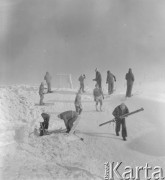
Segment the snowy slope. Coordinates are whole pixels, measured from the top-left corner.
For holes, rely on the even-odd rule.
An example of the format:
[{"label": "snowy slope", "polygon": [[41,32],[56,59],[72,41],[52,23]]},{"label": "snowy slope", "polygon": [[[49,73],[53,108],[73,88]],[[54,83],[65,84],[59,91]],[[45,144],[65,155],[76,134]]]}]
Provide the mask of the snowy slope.
[{"label": "snowy slope", "polygon": [[[83,111],[80,123],[77,128],[77,135],[84,138],[84,143],[75,137],[68,137],[63,134],[52,134],[48,136],[38,137],[32,133],[34,128],[42,120],[40,116],[41,112],[46,112],[51,114],[49,130],[64,128],[64,123],[57,118],[58,113],[67,110],[74,110],[74,104],[75,92],[58,90],[53,93],[45,95],[45,106],[38,106],[39,99],[37,87],[21,86],[2,87],[0,90],[0,112],[1,116],[0,147],[0,155],[1,161],[0,165],[1,179],[13,179],[17,180],[28,179],[33,179],[37,180],[44,179],[76,179],[104,179],[104,163],[108,161],[113,162],[123,162],[123,166],[128,165],[134,167],[139,165],[144,166],[146,162],[154,166],[159,165],[165,169],[165,143],[164,139],[165,135],[165,125],[164,116],[165,102],[162,98],[164,95],[164,89],[160,92],[156,91],[148,92],[147,88],[139,90],[131,99],[124,99],[124,93],[120,92],[116,92],[110,97],[107,96],[104,101],[104,112],[96,112],[91,92],[82,95]],[[125,143],[120,136],[116,137],[114,132],[114,128],[113,124],[99,127],[99,124],[113,118],[112,113],[113,109],[122,102],[125,102],[130,111],[143,107],[144,111],[127,118],[128,139]]]}]

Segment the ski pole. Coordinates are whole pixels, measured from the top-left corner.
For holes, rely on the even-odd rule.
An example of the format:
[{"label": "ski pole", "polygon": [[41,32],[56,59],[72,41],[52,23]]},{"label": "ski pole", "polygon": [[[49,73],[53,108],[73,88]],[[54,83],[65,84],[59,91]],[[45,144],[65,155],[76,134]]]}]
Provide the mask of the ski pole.
[{"label": "ski pole", "polygon": [[80,140],[84,142],[84,138],[81,137],[76,134],[75,133],[74,131],[74,135],[78,137]]}]

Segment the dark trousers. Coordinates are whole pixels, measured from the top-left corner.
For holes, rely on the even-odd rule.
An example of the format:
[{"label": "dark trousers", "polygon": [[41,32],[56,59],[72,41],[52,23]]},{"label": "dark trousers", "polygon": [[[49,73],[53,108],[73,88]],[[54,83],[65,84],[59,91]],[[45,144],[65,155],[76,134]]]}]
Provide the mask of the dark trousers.
[{"label": "dark trousers", "polygon": [[47,130],[49,126],[49,121],[50,117],[49,114],[45,113],[42,113],[41,116],[42,116],[44,120],[43,125],[45,130],[46,129]]},{"label": "dark trousers", "polygon": [[123,138],[127,137],[127,131],[125,121],[125,119],[116,119],[116,130],[115,128],[116,132],[116,135],[118,135],[120,130],[120,126],[122,126],[122,136]]},{"label": "dark trousers", "polygon": [[48,92],[51,92],[51,82],[47,82]]},{"label": "dark trousers", "polygon": [[113,93],[114,86],[114,82],[109,82],[108,85],[108,93],[111,94]]},{"label": "dark trousers", "polygon": [[74,117],[68,120],[66,119],[64,119],[64,121],[68,134],[69,132],[73,126],[74,120],[75,122],[78,116],[77,116],[75,117]]},{"label": "dark trousers", "polygon": [[40,125],[40,136],[43,136],[45,134],[45,130],[48,130],[49,125],[49,121],[50,117],[47,113],[42,113],[41,115],[44,120],[44,122],[41,122]]},{"label": "dark trousers", "polygon": [[131,95],[132,91],[133,83],[127,83],[126,97],[131,97],[132,93]]}]

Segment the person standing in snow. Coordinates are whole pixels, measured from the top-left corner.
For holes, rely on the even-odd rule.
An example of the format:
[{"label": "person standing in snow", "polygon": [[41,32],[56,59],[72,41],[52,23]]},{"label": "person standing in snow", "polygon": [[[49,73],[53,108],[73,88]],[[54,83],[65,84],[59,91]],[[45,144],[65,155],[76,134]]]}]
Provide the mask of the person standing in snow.
[{"label": "person standing in snow", "polygon": [[131,97],[132,96],[131,92],[132,94],[132,89],[134,81],[134,76],[132,72],[132,70],[130,67],[129,70],[125,77],[125,78],[127,82],[127,88],[126,93],[126,97]]},{"label": "person standing in snow", "polygon": [[77,119],[78,119],[79,115],[76,111],[68,110],[70,111],[67,111],[63,112],[58,115],[58,118],[63,119],[67,130],[66,132],[69,133],[73,127],[74,124]]},{"label": "person standing in snow", "polygon": [[50,116],[50,115],[46,113],[42,113],[41,115],[44,120],[44,122],[40,122],[40,136],[42,136],[48,133],[49,122]]},{"label": "person standing in snow", "polygon": [[83,74],[79,77],[78,81],[79,79],[80,85],[80,90],[84,93],[85,92],[84,87],[84,79],[86,78],[85,74]]},{"label": "person standing in snow", "polygon": [[116,83],[116,78],[108,69],[107,74],[107,78],[106,82],[108,85],[108,93],[109,95],[113,93],[114,89],[114,80]]},{"label": "person standing in snow", "polygon": [[102,80],[101,73],[99,72],[97,68],[95,69],[96,75],[95,79],[93,79],[94,82],[95,80],[98,85],[100,89],[101,87],[102,89],[102,84],[101,86]]},{"label": "person standing in snow", "polygon": [[76,112],[79,114],[81,114],[82,110],[81,97],[81,90],[79,90],[76,95],[74,103],[75,105]]},{"label": "person standing in snow", "polygon": [[115,130],[116,132],[116,136],[119,136],[120,126],[122,126],[122,136],[124,141],[126,141],[127,133],[126,125],[125,120],[125,118],[120,118],[120,116],[124,115],[128,113],[129,113],[129,111],[127,107],[124,103],[122,103],[114,109],[113,113],[112,113],[115,118],[116,126]]},{"label": "person standing in snow", "polygon": [[44,76],[44,80],[46,80],[47,85],[48,89],[47,93],[51,93],[52,92],[51,89],[51,79],[52,79],[49,73],[50,72],[46,72],[46,75]]},{"label": "person standing in snow", "polygon": [[39,90],[40,100],[39,104],[42,105],[44,105],[43,101],[44,97],[44,88],[45,90],[44,86],[44,82],[43,81],[40,85]]},{"label": "person standing in snow", "polygon": [[96,103],[96,111],[98,111],[98,107],[97,109],[99,103],[100,105],[100,111],[102,111],[102,108],[104,96],[102,90],[99,86],[100,85],[96,84],[94,89],[93,92],[94,100]]}]

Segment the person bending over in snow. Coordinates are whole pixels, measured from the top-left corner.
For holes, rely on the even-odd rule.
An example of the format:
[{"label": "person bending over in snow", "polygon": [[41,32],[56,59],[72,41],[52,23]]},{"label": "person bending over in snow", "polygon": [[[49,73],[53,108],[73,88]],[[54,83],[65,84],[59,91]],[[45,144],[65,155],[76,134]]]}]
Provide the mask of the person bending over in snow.
[{"label": "person bending over in snow", "polygon": [[81,97],[81,90],[79,90],[76,95],[74,105],[75,103],[75,108],[77,113],[80,114],[81,114],[82,110]]},{"label": "person bending over in snow", "polygon": [[58,115],[58,118],[62,119],[62,121],[63,119],[67,130],[66,132],[69,133],[73,127],[73,126],[76,121],[77,119],[78,121],[79,114],[75,111],[70,110],[68,111],[62,112],[62,113]]},{"label": "person bending over in snow", "polygon": [[114,109],[113,113],[112,113],[115,118],[116,126],[115,130],[116,132],[116,136],[119,136],[120,126],[122,126],[122,136],[124,141],[126,141],[127,133],[126,125],[125,120],[125,118],[120,118],[120,116],[124,115],[128,113],[129,113],[129,111],[127,107],[124,103],[122,103]]},{"label": "person bending over in snow", "polygon": [[40,136],[42,136],[48,133],[49,122],[50,116],[50,115],[46,113],[42,113],[41,115],[44,120],[43,122],[40,122]]},{"label": "person bending over in snow", "polygon": [[98,108],[97,107],[100,102],[100,111],[102,111],[102,106],[104,97],[101,87],[100,89],[98,83],[97,85],[96,83],[95,88],[93,91],[94,100],[96,103],[96,111],[98,111]]}]

